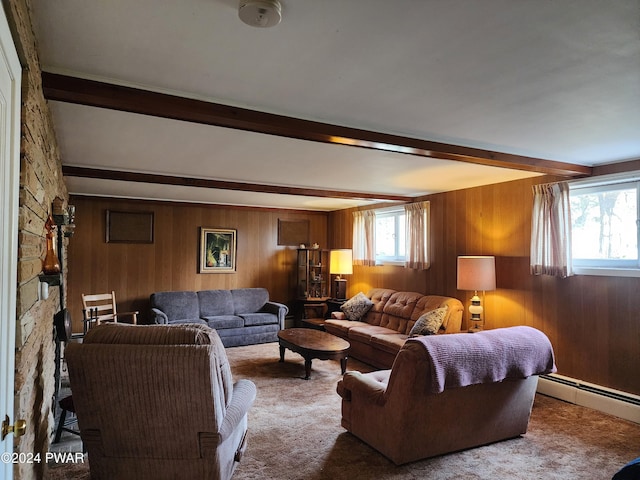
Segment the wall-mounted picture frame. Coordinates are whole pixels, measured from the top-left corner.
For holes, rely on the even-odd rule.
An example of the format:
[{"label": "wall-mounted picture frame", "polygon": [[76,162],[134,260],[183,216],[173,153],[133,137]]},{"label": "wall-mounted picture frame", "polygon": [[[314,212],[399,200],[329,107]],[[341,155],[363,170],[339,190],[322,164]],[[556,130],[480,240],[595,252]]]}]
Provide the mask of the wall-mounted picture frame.
[{"label": "wall-mounted picture frame", "polygon": [[128,212],[122,211],[106,210],[106,243],[135,243],[152,244],[154,241],[154,212]]},{"label": "wall-mounted picture frame", "polygon": [[278,245],[295,246],[302,244],[309,245],[310,228],[310,224],[309,220],[288,220],[278,219]]},{"label": "wall-mounted picture frame", "polygon": [[236,269],[237,233],[236,229],[200,227],[199,256],[199,273],[235,273]]}]

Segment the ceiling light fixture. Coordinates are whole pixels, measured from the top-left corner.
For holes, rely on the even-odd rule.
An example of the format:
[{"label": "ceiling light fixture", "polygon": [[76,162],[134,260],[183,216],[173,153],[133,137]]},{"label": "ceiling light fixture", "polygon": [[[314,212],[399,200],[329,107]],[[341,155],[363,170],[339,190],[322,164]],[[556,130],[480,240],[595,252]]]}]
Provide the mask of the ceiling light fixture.
[{"label": "ceiling light fixture", "polygon": [[281,20],[281,3],[277,0],[240,0],[238,16],[246,24],[250,26],[263,28],[277,25]]}]

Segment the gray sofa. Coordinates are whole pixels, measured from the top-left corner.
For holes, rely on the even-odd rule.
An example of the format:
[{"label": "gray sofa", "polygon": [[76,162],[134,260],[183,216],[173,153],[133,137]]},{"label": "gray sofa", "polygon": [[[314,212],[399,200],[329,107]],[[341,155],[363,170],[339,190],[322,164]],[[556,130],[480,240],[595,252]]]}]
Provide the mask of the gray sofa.
[{"label": "gray sofa", "polygon": [[152,294],[150,298],[154,323],[161,324],[198,323],[207,325],[216,330],[224,346],[227,347],[272,342],[277,341],[277,332],[284,327],[285,317],[289,308],[283,304],[269,301],[269,292],[264,288],[241,288],[228,290],[180,291],[157,292]]}]

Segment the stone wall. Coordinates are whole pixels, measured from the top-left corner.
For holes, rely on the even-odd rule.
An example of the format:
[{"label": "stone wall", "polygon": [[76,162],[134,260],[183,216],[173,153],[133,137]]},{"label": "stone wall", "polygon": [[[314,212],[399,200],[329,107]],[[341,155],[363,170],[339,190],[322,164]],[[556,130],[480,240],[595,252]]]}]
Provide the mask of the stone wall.
[{"label": "stone wall", "polygon": [[[3,2],[23,68],[21,127],[20,203],[19,212],[18,283],[16,341],[15,404],[14,418],[26,419],[28,432],[15,440],[16,452],[43,454],[48,450],[54,429],[55,351],[53,316],[60,308],[60,287],[51,287],[48,300],[39,300],[39,281],[45,249],[45,222],[51,211],[53,198],[60,197],[67,201],[68,195],[61,171],[61,161],[49,108],[42,91],[40,65],[31,21],[29,0],[10,0]],[[16,479],[43,478],[45,465],[20,464],[15,466],[14,475]]]}]

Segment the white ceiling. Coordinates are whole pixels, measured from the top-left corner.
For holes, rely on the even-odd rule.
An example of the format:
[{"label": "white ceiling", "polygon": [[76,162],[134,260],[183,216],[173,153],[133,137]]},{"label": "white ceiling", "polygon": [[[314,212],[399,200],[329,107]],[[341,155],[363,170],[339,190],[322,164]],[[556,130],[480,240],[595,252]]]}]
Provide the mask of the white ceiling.
[{"label": "white ceiling", "polygon": [[[532,0],[395,0],[282,0],[283,22],[269,29],[250,28],[238,19],[236,0],[111,0],[107,2],[32,0],[34,24],[43,70],[341,126],[578,165],[592,166],[640,158],[640,0],[566,0],[559,2]],[[64,165],[322,190],[414,196],[528,177],[535,172],[288,138],[56,101],[50,101]],[[367,200],[287,195],[68,177],[70,193],[180,201],[328,210],[367,204]]]}]

